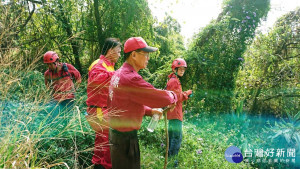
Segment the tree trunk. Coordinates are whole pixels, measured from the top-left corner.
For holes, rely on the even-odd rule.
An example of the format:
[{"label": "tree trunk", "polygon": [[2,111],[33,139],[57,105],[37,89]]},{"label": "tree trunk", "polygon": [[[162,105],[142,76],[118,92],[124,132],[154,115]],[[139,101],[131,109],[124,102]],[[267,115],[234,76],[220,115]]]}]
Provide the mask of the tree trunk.
[{"label": "tree trunk", "polygon": [[262,87],[262,83],[261,81],[261,85],[256,89],[254,98],[253,103],[250,109],[250,113],[254,114],[255,112],[256,110],[257,112],[257,100],[259,99],[257,99],[261,92]]},{"label": "tree trunk", "polygon": [[75,67],[79,70],[77,71],[82,72],[82,68],[79,57],[79,46],[78,44],[73,38],[72,26],[69,20],[66,16],[67,15],[63,12],[63,8],[62,5],[59,5],[61,14],[61,17],[57,18],[62,22],[63,27],[65,30],[67,34],[68,38],[71,38],[71,45],[75,61]]},{"label": "tree trunk", "polygon": [[97,35],[98,47],[101,52],[102,46],[102,44],[104,40],[103,38],[103,34],[101,24],[101,19],[99,9],[99,2],[98,0],[94,0],[94,11],[96,23],[97,31]]}]

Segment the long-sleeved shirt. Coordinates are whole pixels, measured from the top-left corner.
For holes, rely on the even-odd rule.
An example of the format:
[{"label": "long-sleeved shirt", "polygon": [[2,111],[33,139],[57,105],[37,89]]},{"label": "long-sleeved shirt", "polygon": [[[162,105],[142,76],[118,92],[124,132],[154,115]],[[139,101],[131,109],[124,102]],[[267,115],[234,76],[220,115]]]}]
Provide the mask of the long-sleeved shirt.
[{"label": "long-sleeved shirt", "polygon": [[98,63],[94,64],[91,65],[89,73],[87,89],[87,93],[88,97],[86,103],[89,108],[88,109],[88,113],[93,114],[91,113],[95,113],[93,108],[105,108],[107,107],[108,89],[111,78],[113,76],[114,72],[114,63],[112,63],[108,60],[102,55],[101,55],[99,60],[95,61]]},{"label": "long-sleeved shirt", "polygon": [[81,76],[79,72],[75,67],[70,64],[66,63],[61,63],[61,66],[66,65],[68,70],[66,71],[61,67],[58,72],[54,73],[48,69],[44,74],[46,86],[50,86],[52,89],[52,95],[55,100],[60,102],[61,101],[69,99],[73,99],[75,96],[75,89],[73,81],[74,77],[76,81],[76,83],[81,83]]},{"label": "long-sleeved shirt", "polygon": [[188,95],[187,93],[182,91],[182,89],[181,84],[179,80],[174,73],[173,73],[168,76],[169,78],[169,82],[168,80],[166,90],[174,91],[176,93],[178,101],[177,99],[177,101],[175,109],[173,111],[169,111],[167,114],[167,119],[169,120],[173,119],[177,119],[181,121],[183,121],[182,103],[184,101],[188,99]]},{"label": "long-sleeved shirt", "polygon": [[146,114],[151,114],[151,108],[160,108],[174,103],[177,101],[177,97],[175,93],[170,91],[163,90],[157,89],[143,79],[134,69],[131,65],[125,62],[120,69],[117,70],[111,80],[109,91],[109,119],[110,127],[116,130],[123,132],[131,131],[140,129],[142,121],[143,116]]}]

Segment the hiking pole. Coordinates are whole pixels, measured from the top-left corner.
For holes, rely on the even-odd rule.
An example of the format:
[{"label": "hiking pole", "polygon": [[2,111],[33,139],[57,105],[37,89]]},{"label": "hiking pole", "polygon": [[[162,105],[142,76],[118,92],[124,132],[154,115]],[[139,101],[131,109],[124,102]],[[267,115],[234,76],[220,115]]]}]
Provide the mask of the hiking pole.
[{"label": "hiking pole", "polygon": [[[167,165],[168,157],[169,141],[168,131],[167,122],[167,113],[170,109],[171,108],[167,108],[163,110],[162,109],[159,111],[162,111],[164,117],[165,123],[165,127],[166,143],[166,151],[165,156],[164,169],[166,169]],[[149,132],[153,132],[156,126],[159,119],[160,119],[158,115],[158,117],[155,117],[153,116],[158,114],[154,114],[152,117],[152,118],[147,128],[147,129]]]},{"label": "hiking pole", "polygon": [[166,142],[166,149],[165,158],[164,169],[166,169],[167,165],[168,157],[169,141],[168,131],[167,120],[167,112],[171,109],[169,108],[165,108],[167,109],[163,110],[163,112],[165,123],[165,128]]}]

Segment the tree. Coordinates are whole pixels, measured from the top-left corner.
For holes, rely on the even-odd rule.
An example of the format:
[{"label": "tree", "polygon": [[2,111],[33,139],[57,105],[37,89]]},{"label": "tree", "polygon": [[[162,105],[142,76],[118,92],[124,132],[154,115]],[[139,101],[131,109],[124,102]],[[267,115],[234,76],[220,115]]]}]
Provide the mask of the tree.
[{"label": "tree", "polygon": [[[141,0],[134,3],[129,0],[106,0],[101,1],[97,0],[55,0],[51,1],[39,0],[30,0],[20,1],[10,1],[2,8],[4,12],[7,10],[8,15],[7,25],[13,25],[8,22],[15,21],[14,30],[7,28],[10,31],[9,36],[13,33],[12,40],[7,42],[11,42],[21,48],[20,53],[23,58],[27,58],[28,62],[23,66],[30,65],[34,62],[38,70],[44,69],[44,65],[41,61],[42,54],[49,50],[53,50],[59,53],[62,62],[69,62],[83,73],[87,71],[87,67],[99,56],[105,39],[109,37],[115,37],[124,41],[133,36],[142,36],[150,45],[154,45],[153,39],[154,37],[152,26],[154,22],[146,0]],[[36,62],[38,57],[40,62]]]},{"label": "tree", "polygon": [[18,43],[15,42],[19,40],[19,33],[24,30],[28,23],[30,21],[35,10],[35,4],[32,4],[32,9],[29,8],[30,1],[6,1],[4,2],[0,2],[0,14],[1,12],[0,21],[0,47],[1,52],[4,52],[10,48],[16,47]]},{"label": "tree", "polygon": [[102,1],[94,0],[94,15],[95,21],[94,27],[96,27],[97,33],[96,39],[98,43],[98,47],[100,51],[105,39],[105,38],[112,37],[116,37],[124,41],[133,36],[142,36],[146,41],[151,43],[153,39],[153,28],[152,30],[153,19],[150,10],[148,6],[148,2],[145,0],[140,0],[133,3],[129,0],[121,0],[123,1],[115,0],[110,0]]},{"label": "tree", "polygon": [[199,92],[201,92],[201,97],[198,98],[202,100],[205,96],[205,106],[208,111],[219,111],[226,112],[230,111],[232,99],[234,96],[235,78],[243,59],[243,54],[248,44],[250,44],[255,34],[255,30],[261,20],[267,13],[269,9],[269,0],[229,0],[224,2],[223,10],[219,15],[217,19],[213,21],[198,34],[196,36],[189,49],[187,60],[190,65],[185,79],[190,82],[186,85],[190,86],[197,84]]},{"label": "tree", "polygon": [[181,26],[175,19],[170,16],[166,16],[163,22],[159,23],[154,28],[155,38],[155,42],[158,48],[159,48],[158,52],[151,54],[148,66],[148,72],[147,76],[149,81],[157,87],[164,88],[166,84],[168,74],[171,72],[171,64],[174,59],[182,56],[185,50],[183,38],[180,34],[181,30]]},{"label": "tree", "polygon": [[299,8],[294,11],[292,11],[281,17],[276,23],[273,29],[267,35],[261,34],[259,35],[245,53],[245,64],[239,73],[237,84],[237,93],[241,93],[239,99],[244,100],[249,111],[253,113],[261,112],[274,114],[297,113],[299,110],[300,94],[298,89],[297,91],[299,81],[300,49],[300,39],[299,28],[300,10]]}]

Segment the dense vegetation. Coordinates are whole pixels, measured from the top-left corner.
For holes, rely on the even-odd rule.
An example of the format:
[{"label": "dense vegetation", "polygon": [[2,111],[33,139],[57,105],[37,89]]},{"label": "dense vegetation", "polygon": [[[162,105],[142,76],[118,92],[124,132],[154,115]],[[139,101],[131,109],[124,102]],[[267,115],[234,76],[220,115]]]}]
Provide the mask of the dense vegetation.
[{"label": "dense vegetation", "polygon": [[[269,0],[225,0],[219,17],[197,33],[193,38],[187,49],[184,48],[183,38],[180,34],[181,26],[174,18],[167,16],[162,23],[158,23],[152,16],[146,0],[133,1],[125,0],[14,0],[14,1],[0,1],[0,143],[0,168],[28,168],[32,167],[83,168],[91,166],[91,158],[93,150],[94,133],[85,120],[83,113],[85,109],[87,67],[98,57],[105,38],[110,37],[117,37],[123,42],[131,36],[141,36],[151,45],[159,48],[159,52],[152,54],[148,68],[139,72],[156,87],[164,89],[172,60],[181,56],[186,59],[189,67],[182,81],[184,91],[191,88],[195,91],[190,101],[184,104],[185,115],[183,144],[179,156],[179,168],[218,168],[287,167],[294,168],[300,164],[288,163],[268,164],[256,162],[232,164],[224,160],[224,152],[229,146],[234,145],[244,150],[259,148],[296,148],[296,162],[300,160],[300,93],[299,88],[300,42],[299,25],[300,9],[298,8],[282,16],[268,33],[263,34],[255,30],[269,11]],[[49,91],[45,89],[43,73],[46,68],[42,61],[42,55],[48,50],[54,50],[59,53],[62,61],[70,63],[80,70],[84,80],[77,92],[76,103],[73,114],[69,114],[67,119],[61,115],[52,120],[51,115],[58,108],[50,103]],[[165,141],[163,121],[154,133],[149,134],[144,127],[150,120],[146,117],[139,133],[141,148],[141,160],[143,168],[162,168],[164,160]],[[121,58],[117,64],[117,68],[123,63]]]}]

